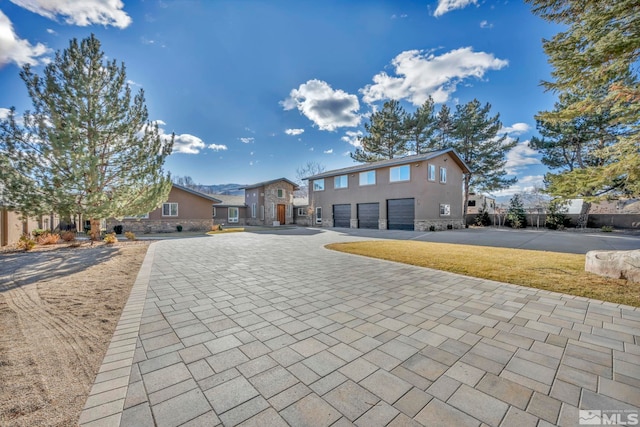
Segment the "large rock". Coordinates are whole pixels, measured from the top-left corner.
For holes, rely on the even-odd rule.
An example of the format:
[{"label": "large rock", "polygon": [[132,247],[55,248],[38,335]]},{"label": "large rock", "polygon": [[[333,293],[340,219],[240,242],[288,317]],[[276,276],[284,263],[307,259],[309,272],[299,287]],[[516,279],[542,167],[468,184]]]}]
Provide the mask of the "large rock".
[{"label": "large rock", "polygon": [[585,271],[591,272],[598,275],[620,279],[626,279],[633,282],[640,282],[640,250],[632,250],[630,251],[590,251],[586,254]]}]

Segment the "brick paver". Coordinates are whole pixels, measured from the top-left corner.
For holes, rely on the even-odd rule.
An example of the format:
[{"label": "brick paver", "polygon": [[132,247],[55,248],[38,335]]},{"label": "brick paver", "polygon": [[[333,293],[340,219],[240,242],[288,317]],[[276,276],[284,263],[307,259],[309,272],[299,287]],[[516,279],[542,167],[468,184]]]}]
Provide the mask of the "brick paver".
[{"label": "brick paver", "polygon": [[81,425],[125,426],[232,425],[260,426],[483,425],[578,425],[578,410],[638,410],[640,399],[640,313],[639,309],[329,251],[323,248],[326,243],[358,239],[335,231],[303,229],[276,230],[263,233],[239,233],[202,238],[158,242],[151,245],[79,421]]}]

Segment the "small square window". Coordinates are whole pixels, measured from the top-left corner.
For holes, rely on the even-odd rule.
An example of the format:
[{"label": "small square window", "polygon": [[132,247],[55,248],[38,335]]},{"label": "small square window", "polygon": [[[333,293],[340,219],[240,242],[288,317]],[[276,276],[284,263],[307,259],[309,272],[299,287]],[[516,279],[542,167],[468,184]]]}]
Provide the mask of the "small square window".
[{"label": "small square window", "polygon": [[298,214],[296,215],[301,216],[305,216],[307,215],[306,210],[305,208],[298,208]]},{"label": "small square window", "polygon": [[410,165],[401,165],[403,166],[391,167],[390,170],[390,182],[409,181],[410,179]]},{"label": "small square window", "polygon": [[368,171],[364,172],[359,173],[359,185],[362,186],[371,185],[375,185],[376,183],[376,172],[374,171]]},{"label": "small square window", "polygon": [[443,216],[450,216],[450,205],[448,204],[440,204],[440,215]]},{"label": "small square window", "polygon": [[277,189],[277,197],[280,198],[284,198],[284,190],[282,189]]},{"label": "small square window", "polygon": [[178,216],[178,203],[163,203],[162,210],[162,216]]},{"label": "small square window", "polygon": [[346,175],[342,175],[340,176],[336,176],[334,179],[334,187],[335,189],[346,188],[348,187],[348,176]]},{"label": "small square window", "polygon": [[313,191],[323,191],[324,189],[324,179],[313,180]]}]

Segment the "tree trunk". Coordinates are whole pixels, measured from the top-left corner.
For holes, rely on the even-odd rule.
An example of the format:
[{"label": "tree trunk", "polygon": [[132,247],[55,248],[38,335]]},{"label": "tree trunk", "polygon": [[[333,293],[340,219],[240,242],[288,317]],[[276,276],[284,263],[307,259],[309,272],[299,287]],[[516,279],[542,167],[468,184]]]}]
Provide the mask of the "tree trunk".
[{"label": "tree trunk", "polygon": [[583,202],[583,204],[581,208],[581,212],[578,218],[577,223],[577,227],[584,229],[587,227],[588,223],[588,219],[590,208],[592,204],[589,202]]},{"label": "tree trunk", "polygon": [[99,240],[101,232],[100,227],[100,220],[98,219],[91,218],[90,221],[91,228],[90,233],[90,237],[92,241],[95,241]]},{"label": "tree trunk", "polygon": [[469,198],[469,191],[470,175],[466,174],[463,181],[464,183],[464,190],[463,211],[463,227],[465,227],[467,223],[466,221],[467,219],[468,202]]}]

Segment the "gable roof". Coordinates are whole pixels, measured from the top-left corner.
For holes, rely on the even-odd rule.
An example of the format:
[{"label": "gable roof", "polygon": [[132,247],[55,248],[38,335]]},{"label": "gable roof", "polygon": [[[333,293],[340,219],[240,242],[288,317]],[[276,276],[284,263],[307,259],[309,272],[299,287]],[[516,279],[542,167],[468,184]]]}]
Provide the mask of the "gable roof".
[{"label": "gable roof", "polygon": [[267,185],[281,181],[283,181],[292,185],[293,185],[295,191],[296,190],[300,187],[297,184],[285,178],[277,178],[279,179],[275,179],[267,181],[257,183],[252,185],[248,185],[243,187],[240,187],[240,189],[249,189],[266,186]]},{"label": "gable roof", "polygon": [[470,173],[470,169],[458,154],[453,148],[449,148],[423,154],[400,157],[391,159],[387,159],[375,162],[360,164],[355,166],[328,171],[304,178],[302,180],[311,180],[351,173],[405,164],[415,162],[429,160],[446,154],[450,155],[462,170],[465,173]]},{"label": "gable roof", "polygon": [[189,193],[203,198],[211,201],[215,203],[221,203],[221,200],[220,200],[216,198],[211,195],[200,192],[187,187],[183,186],[173,183],[172,186],[178,189]]}]

